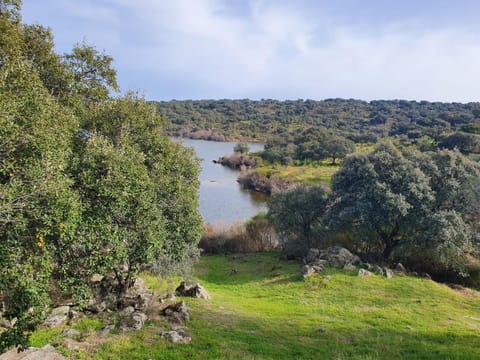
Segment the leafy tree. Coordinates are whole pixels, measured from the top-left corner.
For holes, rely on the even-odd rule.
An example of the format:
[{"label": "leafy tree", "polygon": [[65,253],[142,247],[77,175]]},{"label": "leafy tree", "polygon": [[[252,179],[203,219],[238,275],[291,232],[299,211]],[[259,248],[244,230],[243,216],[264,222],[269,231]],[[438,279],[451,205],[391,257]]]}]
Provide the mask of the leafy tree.
[{"label": "leafy tree", "polygon": [[314,241],[314,229],[326,209],[328,197],[323,188],[319,186],[307,187],[303,186],[299,186],[291,190],[273,194],[268,203],[268,218],[278,232],[287,236],[290,240],[290,246],[295,248],[303,254],[307,252],[313,245]]},{"label": "leafy tree", "polygon": [[67,110],[60,107],[44,88],[40,79],[28,63],[18,60],[14,60],[5,64],[0,70],[0,246],[0,289],[5,307],[4,316],[10,319],[17,318],[16,325],[0,335],[0,348],[4,348],[12,344],[25,344],[28,333],[33,330],[42,317],[49,299],[48,286],[56,254],[55,240],[62,236],[65,224],[77,221],[75,208],[78,203],[75,195],[71,189],[71,182],[66,170],[71,149],[72,137],[78,126],[76,119]]},{"label": "leafy tree", "polygon": [[237,143],[234,147],[234,152],[237,152],[243,154],[248,154],[249,152],[249,148],[248,144],[244,143]]},{"label": "leafy tree", "polygon": [[111,92],[120,90],[116,78],[116,71],[112,68],[113,58],[110,56],[100,52],[94,47],[85,43],[81,43],[76,45],[73,49],[72,53],[64,55],[65,60],[68,68],[74,75],[74,83],[73,87],[74,93],[81,97],[85,104],[92,103],[97,103],[102,100],[106,100]]},{"label": "leafy tree", "polygon": [[332,158],[332,165],[336,165],[336,160],[343,158],[349,154],[355,152],[355,144],[351,141],[340,136],[333,135],[326,138],[324,142],[320,144],[323,148],[323,154],[327,157]]},{"label": "leafy tree", "polygon": [[467,154],[476,153],[476,154],[480,153],[480,135],[473,134],[460,132],[456,132],[445,137],[440,141],[439,146],[440,148],[453,149],[458,148],[462,153]]},{"label": "leafy tree", "polygon": [[405,258],[413,258],[419,250],[438,268],[454,269],[461,273],[465,255],[471,250],[472,232],[471,216],[467,210],[468,198],[472,184],[479,181],[480,168],[457,152],[446,151],[431,153],[419,153],[410,148],[401,150],[388,142],[382,144],[370,154],[355,154],[346,158],[332,182],[333,204],[330,216],[339,231],[351,233],[359,248],[377,254],[384,260],[390,260],[400,247]]}]

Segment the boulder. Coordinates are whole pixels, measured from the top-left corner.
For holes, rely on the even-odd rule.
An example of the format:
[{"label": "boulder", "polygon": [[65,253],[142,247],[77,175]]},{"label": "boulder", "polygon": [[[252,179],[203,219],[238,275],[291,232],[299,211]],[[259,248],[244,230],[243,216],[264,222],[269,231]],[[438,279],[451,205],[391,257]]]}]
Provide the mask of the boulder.
[{"label": "boulder", "polygon": [[401,272],[405,273],[406,271],[405,267],[400,263],[397,263],[395,267],[395,270]]},{"label": "boulder", "polygon": [[311,263],[315,261],[319,256],[320,252],[320,250],[315,248],[311,248],[308,253],[305,260],[306,260],[307,263]]},{"label": "boulder", "polygon": [[171,321],[177,323],[183,323],[183,322],[188,320],[189,319],[189,315],[187,306],[186,305],[184,301],[169,305],[163,309],[161,313],[165,316]]},{"label": "boulder", "polygon": [[[317,259],[326,260],[332,267],[341,268],[348,264],[354,264],[352,265],[358,264],[361,262],[360,258],[356,255],[352,254],[349,250],[339,246],[334,246],[328,248],[324,250],[320,250]],[[313,254],[314,252],[310,253]]]},{"label": "boulder", "polygon": [[211,297],[208,293],[205,288],[204,288],[198,283],[183,281],[182,282],[178,287],[177,287],[175,291],[177,295],[182,296],[192,297],[196,297],[200,299],[211,299]]},{"label": "boulder", "polygon": [[358,276],[362,278],[365,278],[373,276],[371,275],[373,274],[369,271],[361,268],[360,270],[359,268]]},{"label": "boulder", "polygon": [[50,345],[46,345],[41,348],[29,348],[23,352],[19,352],[17,348],[12,349],[5,353],[0,355],[0,360],[68,360],[67,358],[57,352],[55,348]]},{"label": "boulder", "polygon": [[70,311],[70,307],[68,306],[61,306],[52,310],[50,314],[47,318],[42,325],[44,327],[51,328],[59,326],[68,319],[68,316]]},{"label": "boulder", "polygon": [[309,265],[304,265],[301,270],[301,275],[303,279],[305,279],[311,276],[316,272],[313,266]]},{"label": "boulder", "polygon": [[138,311],[133,312],[133,313],[121,320],[119,327],[120,330],[124,332],[129,331],[136,331],[142,329],[144,323],[147,319],[147,315],[139,311]]},{"label": "boulder", "polygon": [[163,332],[161,336],[176,344],[178,343],[182,343],[187,344],[185,343],[190,343],[192,340],[190,336],[186,330],[182,329],[178,329],[174,330]]},{"label": "boulder", "polygon": [[372,269],[375,274],[382,276],[384,275],[384,271],[383,268],[378,265],[374,264],[376,265],[373,265],[373,269]]},{"label": "boulder", "polygon": [[391,278],[395,275],[394,274],[393,270],[390,269],[386,267],[384,267],[383,270],[384,276],[390,279]]},{"label": "boulder", "polygon": [[343,268],[344,271],[356,271],[357,267],[355,265],[351,264],[346,264]]}]

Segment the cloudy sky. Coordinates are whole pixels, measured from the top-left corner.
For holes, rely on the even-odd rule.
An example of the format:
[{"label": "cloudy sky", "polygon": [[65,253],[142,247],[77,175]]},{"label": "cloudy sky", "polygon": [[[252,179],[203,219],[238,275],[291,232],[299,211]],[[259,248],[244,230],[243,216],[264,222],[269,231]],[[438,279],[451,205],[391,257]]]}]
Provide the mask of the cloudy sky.
[{"label": "cloudy sky", "polygon": [[38,23],[52,27],[59,53],[68,52],[76,42],[84,40],[114,57],[120,85],[123,90],[138,90],[151,100],[240,98],[311,99],[340,98],[373,99],[405,99],[458,102],[480,101],[480,0],[185,0],[23,0],[23,19],[25,23]]}]

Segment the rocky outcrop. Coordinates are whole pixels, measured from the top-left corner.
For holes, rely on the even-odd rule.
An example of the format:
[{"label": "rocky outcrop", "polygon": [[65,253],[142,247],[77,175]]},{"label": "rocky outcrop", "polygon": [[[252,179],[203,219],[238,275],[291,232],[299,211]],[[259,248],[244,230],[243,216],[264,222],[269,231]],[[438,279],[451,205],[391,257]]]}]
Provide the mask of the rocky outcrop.
[{"label": "rocky outcrop", "polygon": [[59,326],[67,320],[69,316],[70,311],[70,307],[68,306],[59,306],[61,307],[54,308],[51,312],[47,319],[43,322],[42,327],[50,328]]},{"label": "rocky outcrop", "polygon": [[164,316],[170,321],[174,323],[181,324],[188,320],[189,320],[189,316],[188,309],[184,301],[181,302],[176,303],[166,306],[161,312],[163,316]]},{"label": "rocky outcrop", "polygon": [[181,281],[183,282],[177,287],[175,291],[177,295],[181,296],[194,297],[201,299],[211,299],[211,297],[204,287],[203,287],[198,283],[185,281]]},{"label": "rocky outcrop", "polygon": [[264,176],[259,174],[254,171],[243,171],[237,181],[241,184],[244,189],[251,190],[264,193],[270,195],[277,191],[283,190],[287,190],[292,188],[296,185],[286,180],[279,179],[274,176]]},{"label": "rocky outcrop", "polygon": [[192,339],[189,334],[185,329],[173,329],[175,330],[167,331],[163,332],[161,336],[167,339],[173,343],[176,344],[181,343],[185,344],[189,343],[193,340]]},{"label": "rocky outcrop", "polygon": [[372,273],[369,271],[362,268],[360,268],[358,273],[358,277],[363,278],[367,278],[372,276]]},{"label": "rocky outcrop", "polygon": [[4,354],[0,355],[0,360],[68,360],[68,359],[56,351],[56,349],[50,345],[47,345],[41,348],[29,348],[23,352],[19,352],[17,348],[12,349]]}]

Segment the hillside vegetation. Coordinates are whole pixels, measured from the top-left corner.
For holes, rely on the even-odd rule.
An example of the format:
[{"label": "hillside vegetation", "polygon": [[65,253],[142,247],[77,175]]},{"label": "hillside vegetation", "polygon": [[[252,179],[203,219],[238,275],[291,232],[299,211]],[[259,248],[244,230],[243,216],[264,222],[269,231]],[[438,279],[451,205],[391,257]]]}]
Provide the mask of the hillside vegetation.
[{"label": "hillside vegetation", "polygon": [[[356,271],[348,272],[330,268],[304,281],[299,276],[300,263],[280,260],[280,253],[261,254],[204,256],[197,265],[195,275],[212,295],[212,300],[185,299],[190,309],[191,320],[187,323],[193,340],[191,344],[173,345],[160,337],[157,327],[164,324],[152,322],[140,332],[123,335],[110,335],[104,344],[97,348],[82,351],[76,356],[81,359],[272,359],[397,359],[401,358],[420,359],[479,359],[480,347],[476,346],[480,341],[480,310],[479,293],[471,290],[455,290],[430,280],[405,276],[396,276],[390,279],[375,275],[369,278],[359,278]],[[35,346],[48,342],[37,333]]]}]

